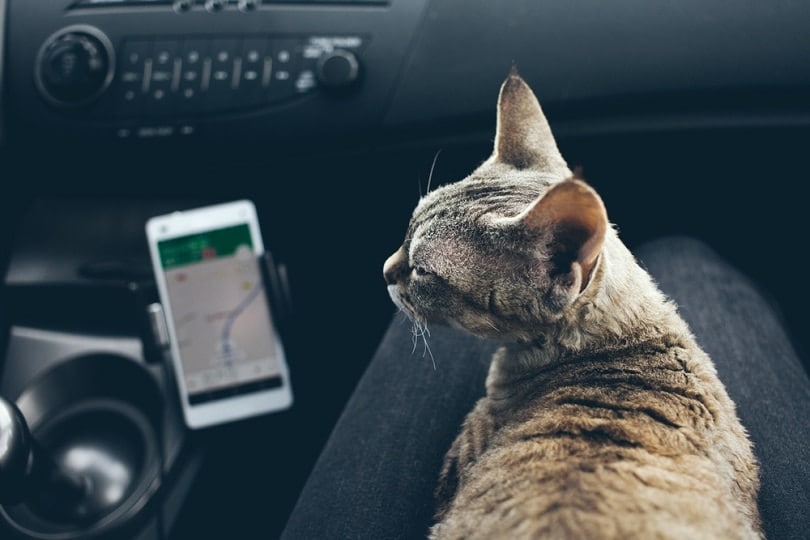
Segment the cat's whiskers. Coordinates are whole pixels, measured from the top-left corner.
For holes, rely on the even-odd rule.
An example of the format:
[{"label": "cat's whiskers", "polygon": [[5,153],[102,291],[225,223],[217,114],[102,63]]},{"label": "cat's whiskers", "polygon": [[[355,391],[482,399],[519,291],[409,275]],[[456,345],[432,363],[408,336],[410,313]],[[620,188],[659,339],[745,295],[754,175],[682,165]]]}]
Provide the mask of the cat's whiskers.
[{"label": "cat's whiskers", "polygon": [[412,340],[413,346],[411,354],[415,352],[418,341],[421,336],[424,345],[422,357],[424,358],[426,354],[430,356],[434,370],[436,370],[436,365],[434,356],[428,342],[427,338],[430,337],[430,331],[426,322],[421,322],[416,319],[413,319],[412,334]]},{"label": "cat's whiskers", "polygon": [[412,334],[412,340],[413,346],[411,354],[415,352],[419,337],[424,337],[424,327],[417,319],[413,319]]},{"label": "cat's whiskers", "polygon": [[[429,331],[427,331],[427,335],[423,332],[422,336],[424,343],[425,350],[429,355],[431,359],[434,371],[436,370],[436,364],[434,356],[431,349],[430,348],[427,338],[430,334],[429,335]],[[424,351],[423,353],[423,358],[424,356]]]},{"label": "cat's whiskers", "polygon": [[424,338],[425,329],[422,323],[420,323],[415,317],[412,321],[412,341],[413,347],[411,353],[413,355],[415,351],[420,337]]},{"label": "cat's whiskers", "polygon": [[434,171],[437,161],[438,158],[442,150],[443,149],[439,149],[436,153],[433,160],[429,174],[426,192],[426,194],[430,193],[430,187]]},{"label": "cat's whiskers", "polygon": [[430,337],[430,332],[426,321],[421,326],[421,330],[420,335],[422,338],[424,344],[423,353],[422,357],[424,358],[426,353],[430,356],[434,370],[436,370],[436,366],[435,359],[429,345],[427,338]]}]

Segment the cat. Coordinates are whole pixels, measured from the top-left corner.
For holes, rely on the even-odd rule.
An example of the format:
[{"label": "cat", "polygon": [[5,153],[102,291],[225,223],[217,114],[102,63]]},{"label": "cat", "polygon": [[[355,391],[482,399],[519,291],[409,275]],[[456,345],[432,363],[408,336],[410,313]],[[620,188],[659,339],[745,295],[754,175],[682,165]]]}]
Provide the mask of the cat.
[{"label": "cat", "polygon": [[559,151],[536,96],[514,69],[500,87],[494,153],[466,179],[440,187],[421,198],[413,214],[403,245],[384,263],[384,275],[393,302],[416,322],[448,325],[503,342],[493,357],[486,383],[486,394],[468,415],[444,462],[436,489],[437,509],[431,539],[572,538],[763,538],[757,506],[758,467],[747,435],[709,357],[696,342],[674,304],[663,295],[618,236],[595,189],[572,173]]}]

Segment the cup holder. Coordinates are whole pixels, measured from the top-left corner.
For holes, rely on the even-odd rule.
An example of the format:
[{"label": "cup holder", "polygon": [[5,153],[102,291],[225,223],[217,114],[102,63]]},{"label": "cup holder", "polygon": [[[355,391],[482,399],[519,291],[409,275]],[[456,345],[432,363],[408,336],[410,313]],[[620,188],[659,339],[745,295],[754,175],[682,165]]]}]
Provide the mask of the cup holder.
[{"label": "cup holder", "polygon": [[59,494],[47,489],[19,504],[0,508],[0,512],[12,530],[23,538],[57,540],[89,539],[116,535],[137,524],[161,484],[161,425],[163,398],[156,380],[142,365],[126,357],[112,354],[92,354],[73,358],[59,364],[36,379],[17,399],[16,404],[27,420],[32,433],[42,449],[64,470],[86,483],[85,494],[67,504],[59,500]]}]

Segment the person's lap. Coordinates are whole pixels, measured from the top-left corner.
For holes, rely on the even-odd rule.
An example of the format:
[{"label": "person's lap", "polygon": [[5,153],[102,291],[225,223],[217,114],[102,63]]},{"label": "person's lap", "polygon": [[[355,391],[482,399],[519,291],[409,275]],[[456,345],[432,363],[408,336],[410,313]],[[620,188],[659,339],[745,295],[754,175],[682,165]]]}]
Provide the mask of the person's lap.
[{"label": "person's lap", "polygon": [[810,381],[774,310],[746,277],[720,259],[708,247],[691,240],[675,238],[658,241],[645,245],[637,254],[664,292],[678,302],[680,312],[689,324],[698,341],[711,357],[731,397],[735,401],[740,419],[749,432],[761,470],[760,509],[767,538],[807,538],[810,533],[810,399]]},{"label": "person's lap", "polygon": [[290,539],[316,538],[375,539],[425,537],[433,514],[433,491],[444,454],[452,443],[464,418],[484,390],[484,382],[489,360],[497,345],[468,338],[446,328],[431,328],[428,340],[436,368],[420,337],[414,346],[411,322],[402,314],[397,314],[379,348],[346,407],[306,484],[282,537]]},{"label": "person's lap", "polygon": [[[282,538],[424,538],[432,521],[433,491],[444,454],[454,439],[467,412],[482,395],[489,360],[497,345],[445,328],[430,328],[429,351],[421,337],[413,337],[411,323],[400,314],[396,316],[328,441],[300,497]],[[771,538],[801,538],[810,530],[810,447],[810,382],[772,308],[745,278],[701,244],[688,239],[670,238],[644,245],[635,253],[668,295],[674,299],[701,344],[711,356],[753,440],[762,471],[761,509],[767,536]]]}]

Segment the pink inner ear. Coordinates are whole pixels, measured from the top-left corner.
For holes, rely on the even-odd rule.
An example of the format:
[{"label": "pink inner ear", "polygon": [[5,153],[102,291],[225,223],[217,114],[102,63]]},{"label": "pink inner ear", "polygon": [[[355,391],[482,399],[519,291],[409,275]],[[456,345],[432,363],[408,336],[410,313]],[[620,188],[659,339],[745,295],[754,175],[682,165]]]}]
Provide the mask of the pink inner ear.
[{"label": "pink inner ear", "polygon": [[595,265],[604,242],[608,224],[606,211],[602,200],[592,188],[580,180],[567,180],[554,186],[528,209],[522,218],[524,225],[538,231],[550,231],[553,236],[552,244],[572,254],[577,253],[572,261],[578,263],[582,269],[582,285],[586,284]]}]

